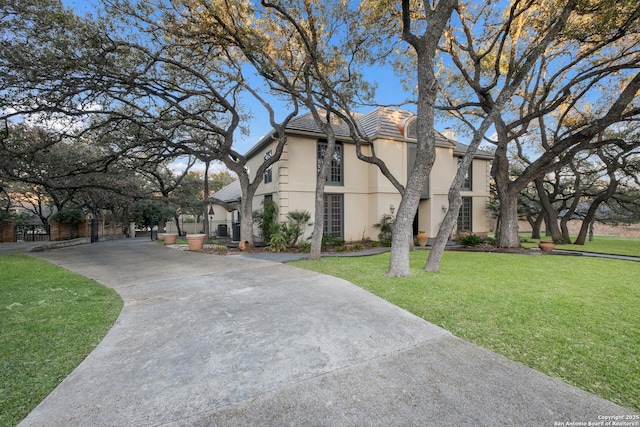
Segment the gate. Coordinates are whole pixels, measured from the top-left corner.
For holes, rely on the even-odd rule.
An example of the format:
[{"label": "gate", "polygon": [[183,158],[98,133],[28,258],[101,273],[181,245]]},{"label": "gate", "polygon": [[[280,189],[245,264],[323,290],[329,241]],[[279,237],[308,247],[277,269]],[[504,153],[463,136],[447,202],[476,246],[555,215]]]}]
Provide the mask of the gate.
[{"label": "gate", "polygon": [[40,225],[16,225],[15,230],[16,242],[34,242],[49,241],[50,239],[49,227],[44,227]]}]

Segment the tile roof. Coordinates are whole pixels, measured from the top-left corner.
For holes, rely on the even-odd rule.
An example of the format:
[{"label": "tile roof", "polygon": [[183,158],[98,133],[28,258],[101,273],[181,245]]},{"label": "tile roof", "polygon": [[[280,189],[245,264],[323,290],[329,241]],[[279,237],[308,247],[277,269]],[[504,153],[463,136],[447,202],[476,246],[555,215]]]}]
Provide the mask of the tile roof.
[{"label": "tile roof", "polygon": [[[400,128],[406,120],[414,115],[409,111],[382,107],[365,114],[355,113],[356,120],[360,128],[366,136],[371,138],[378,137],[390,137],[401,138],[404,136],[400,132]],[[318,126],[311,113],[306,113],[291,120],[287,126],[287,130],[315,133],[323,133],[319,126]],[[350,133],[348,125],[342,120],[335,118],[333,124],[336,136],[346,138],[350,137]]]},{"label": "tile roof", "polygon": [[232,202],[240,200],[242,195],[241,190],[240,184],[238,180],[233,182],[222,188],[213,194],[212,198],[226,202]]},{"label": "tile roof", "polygon": [[[379,107],[366,114],[354,113],[357,124],[365,135],[371,139],[380,138],[405,139],[404,131],[406,123],[416,115],[411,111],[386,107]],[[294,118],[288,123],[287,130],[294,133],[324,134],[310,112]],[[441,147],[453,147],[456,154],[464,154],[469,146],[448,138],[436,131],[436,144]],[[348,125],[336,117],[333,125],[336,137],[342,139],[350,139],[350,133]],[[245,154],[250,157],[265,144],[271,140],[268,136],[261,140]],[[492,159],[494,154],[479,149],[475,156]]]}]

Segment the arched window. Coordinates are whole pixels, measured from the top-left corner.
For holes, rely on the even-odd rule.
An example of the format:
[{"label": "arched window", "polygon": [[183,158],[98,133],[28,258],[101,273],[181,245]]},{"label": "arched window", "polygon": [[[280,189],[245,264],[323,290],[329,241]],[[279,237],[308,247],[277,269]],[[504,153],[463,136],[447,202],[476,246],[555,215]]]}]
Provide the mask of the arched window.
[{"label": "arched window", "polygon": [[415,139],[417,139],[417,122],[416,117],[411,117],[407,122],[405,126],[405,133],[404,133],[406,138]]}]

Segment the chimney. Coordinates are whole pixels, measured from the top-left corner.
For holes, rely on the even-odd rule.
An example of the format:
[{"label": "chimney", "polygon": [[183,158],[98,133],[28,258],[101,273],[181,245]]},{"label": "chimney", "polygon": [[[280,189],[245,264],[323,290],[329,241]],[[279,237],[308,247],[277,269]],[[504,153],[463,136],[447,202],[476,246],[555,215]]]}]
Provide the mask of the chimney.
[{"label": "chimney", "polygon": [[447,139],[454,141],[456,141],[456,132],[453,128],[447,127],[441,132],[443,136]]}]

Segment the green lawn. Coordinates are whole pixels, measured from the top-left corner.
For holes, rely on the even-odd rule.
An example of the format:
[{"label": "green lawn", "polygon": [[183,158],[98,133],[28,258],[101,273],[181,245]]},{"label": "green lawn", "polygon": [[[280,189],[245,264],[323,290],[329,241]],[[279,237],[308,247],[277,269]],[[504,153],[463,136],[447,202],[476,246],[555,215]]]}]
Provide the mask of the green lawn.
[{"label": "green lawn", "polygon": [[[593,241],[586,241],[584,245],[565,244],[561,245],[556,245],[557,249],[586,252],[590,252],[633,256],[640,257],[640,239],[625,238],[614,236],[599,236],[595,235]],[[523,241],[522,245],[526,247],[537,247],[539,240],[530,238],[530,235],[524,234],[520,234]],[[549,237],[543,238],[540,240],[551,240]],[[576,235],[570,237],[575,240]]]},{"label": "green lawn", "polygon": [[0,255],[0,426],[12,426],[17,424],[36,406],[87,356],[106,334],[115,321],[122,307],[122,300],[115,292],[93,281],[43,261],[24,255]]},{"label": "green lawn", "polygon": [[440,274],[422,272],[427,256],[427,251],[413,251],[411,255],[412,277],[393,279],[383,277],[388,265],[389,254],[366,257],[324,258],[320,261],[301,261],[290,263],[296,266],[344,278],[421,317],[450,331],[457,336],[634,410],[640,410],[640,263],[624,261],[562,256],[459,252],[445,252]]}]

